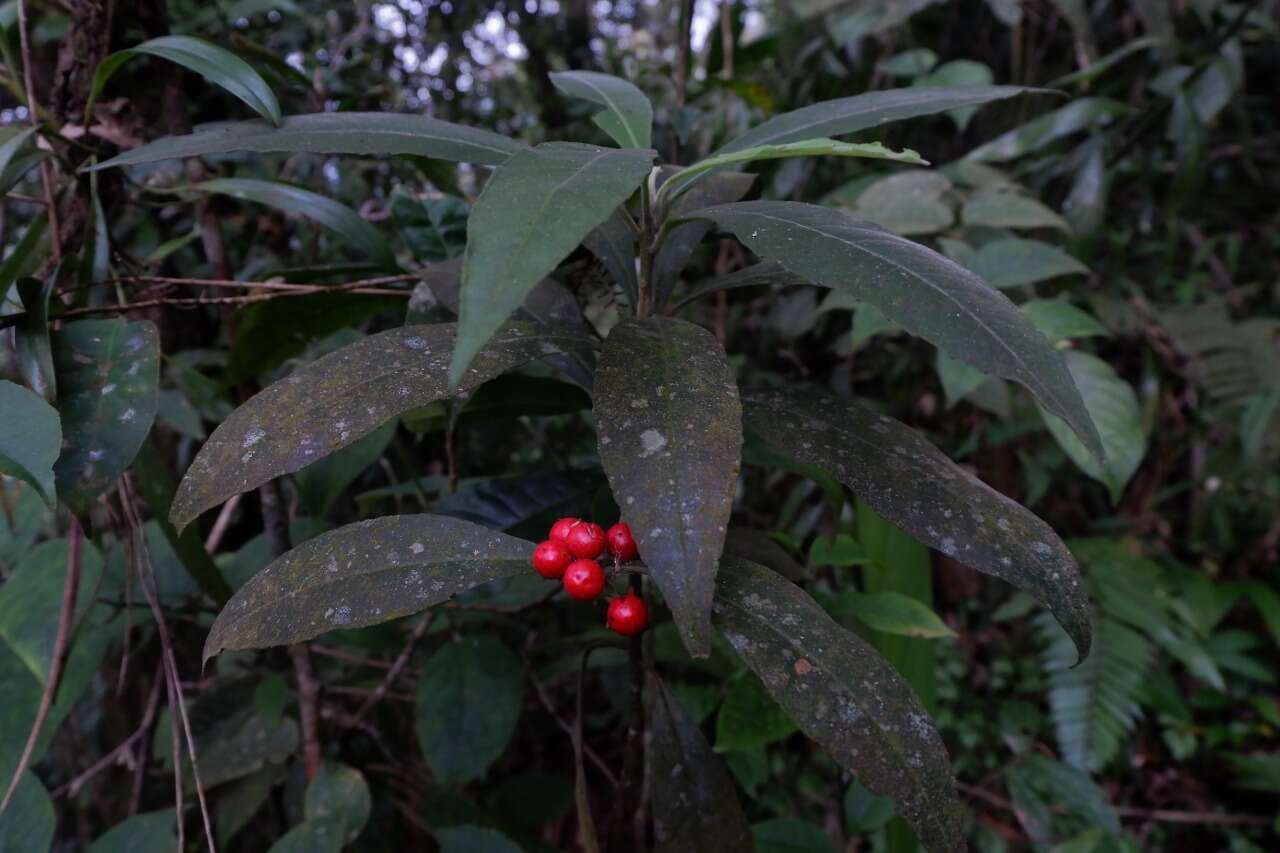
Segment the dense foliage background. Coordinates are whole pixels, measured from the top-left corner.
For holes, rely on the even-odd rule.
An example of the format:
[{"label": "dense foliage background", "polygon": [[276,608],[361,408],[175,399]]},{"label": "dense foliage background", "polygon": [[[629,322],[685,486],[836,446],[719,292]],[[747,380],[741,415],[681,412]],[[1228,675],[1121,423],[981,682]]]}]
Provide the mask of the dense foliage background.
[{"label": "dense foliage background", "polygon": [[[422,113],[523,139],[607,141],[584,106],[555,90],[547,73],[575,67],[631,79],[655,102],[654,146],[668,163],[691,163],[760,120],[810,103],[888,87],[1006,83],[1058,89],[858,135],[921,153],[932,170],[833,157],[758,162],[751,196],[831,204],[935,247],[1002,289],[1061,346],[1109,451],[1100,470],[1065,427],[1008,384],[943,357],[866,306],[787,284],[730,290],[689,302],[677,315],[715,331],[741,380],[778,386],[802,380],[865,399],[916,428],[996,489],[1024,503],[1067,539],[1087,578],[1094,606],[1094,653],[1078,667],[1067,635],[1027,597],[906,539],[823,475],[748,442],[734,524],[769,532],[807,588],[839,621],[863,633],[900,669],[939,723],[967,807],[975,850],[1270,850],[1279,843],[1280,615],[1280,141],[1277,3],[1047,0],[930,0],[393,2],[50,0],[0,5],[2,230],[0,376],[39,391],[55,372],[32,317],[125,316],[155,323],[161,356],[157,421],[121,486],[108,479],[79,507],[85,530],[18,479],[0,477],[0,785],[17,767],[46,683],[62,681],[32,762],[0,824],[0,851],[173,849],[174,757],[187,733],[171,726],[162,647],[171,643],[216,836],[224,850],[339,849],[304,832],[335,813],[352,850],[576,850],[573,721],[584,727],[589,791],[606,849],[622,849],[630,814],[610,814],[626,754],[628,660],[621,648],[599,648],[580,675],[581,649],[604,636],[592,607],[540,607],[546,590],[532,583],[420,617],[325,636],[302,649],[226,653],[202,668],[201,649],[218,603],[286,546],[350,521],[398,511],[449,514],[534,541],[559,514],[617,515],[597,466],[589,396],[562,374],[534,365],[507,374],[464,402],[423,408],[282,482],[276,502],[251,492],[178,535],[165,520],[174,485],[209,432],[258,388],[356,337],[441,310],[413,287],[463,253],[468,213],[487,170],[419,158],[233,154],[92,172],[77,169],[167,134],[252,113],[227,91],[156,56],[130,58],[90,104],[94,72],[103,57],[167,33],[198,35],[239,55],[273,87],[286,113],[376,110]],[[672,691],[727,764],[761,850],[912,850],[890,801],[871,795],[804,738],[727,648],[689,659],[667,621],[652,644]],[[581,249],[557,272],[599,332],[618,322],[617,293],[603,264]],[[735,240],[712,236],[699,247],[684,281],[736,272],[753,260]],[[65,673],[50,673],[70,547],[83,566]],[[179,762],[188,847],[204,843],[189,766]],[[507,709],[511,718],[460,742],[450,721]],[[867,605],[878,592],[903,593],[929,606],[888,613]],[[195,186],[216,177],[278,182],[266,198],[232,184]],[[133,573],[148,561],[159,597],[149,609]],[[335,213],[284,184],[343,203]],[[45,146],[26,134],[34,104]],[[128,534],[140,511],[145,549]]]}]

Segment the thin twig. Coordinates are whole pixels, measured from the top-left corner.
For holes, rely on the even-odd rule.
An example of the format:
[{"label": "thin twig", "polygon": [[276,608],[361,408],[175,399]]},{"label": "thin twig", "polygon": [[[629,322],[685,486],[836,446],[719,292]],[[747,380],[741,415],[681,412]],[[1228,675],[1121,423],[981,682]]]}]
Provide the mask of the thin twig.
[{"label": "thin twig", "polygon": [[61,607],[48,672],[35,717],[26,742],[0,805],[0,816],[6,810],[20,781],[32,758],[45,722],[53,705],[60,682],[72,633],[82,562],[84,531],[78,519],[72,514],[70,522],[66,576],[61,602]]},{"label": "thin twig", "polygon": [[205,550],[211,555],[216,553],[224,534],[229,526],[234,513],[243,495],[238,493],[224,503],[204,544]]},{"label": "thin twig", "polygon": [[592,646],[583,651],[578,674],[575,719],[571,735],[575,760],[575,804],[578,818],[580,841],[585,853],[599,853],[600,849],[596,828],[591,813],[584,761],[583,713],[586,671],[590,655],[599,646]]},{"label": "thin twig", "polygon": [[416,646],[428,629],[432,620],[433,612],[426,612],[416,623],[407,642],[375,690],[357,709],[347,723],[348,727],[358,724],[370,710],[374,706],[386,696],[409,661]]},{"label": "thin twig", "polygon": [[69,781],[53,791],[51,795],[55,799],[64,795],[74,797],[87,782],[104,770],[116,763],[119,757],[131,749],[133,745],[149,735],[157,713],[161,689],[167,678],[162,664],[154,679],[142,721],[136,730],[128,737],[88,768]]},{"label": "thin twig", "polygon": [[[40,125],[39,115],[34,90],[31,55],[29,42],[25,0],[19,0],[17,7],[18,24],[28,111],[32,126],[38,129]],[[62,260],[62,249],[58,213],[53,185],[54,179],[50,158],[44,158],[40,164],[41,179],[44,196],[44,203],[47,210],[51,232],[50,246],[52,258],[55,264],[60,264]]]},{"label": "thin twig", "polygon": [[[532,668],[527,666],[529,680],[533,684],[537,697],[545,709],[553,718],[561,729],[572,737],[574,733],[572,724],[563,719],[556,710],[544,686],[537,678],[532,675]],[[619,786],[617,778],[598,754],[589,745],[584,744],[583,749],[585,754],[615,789]]]}]

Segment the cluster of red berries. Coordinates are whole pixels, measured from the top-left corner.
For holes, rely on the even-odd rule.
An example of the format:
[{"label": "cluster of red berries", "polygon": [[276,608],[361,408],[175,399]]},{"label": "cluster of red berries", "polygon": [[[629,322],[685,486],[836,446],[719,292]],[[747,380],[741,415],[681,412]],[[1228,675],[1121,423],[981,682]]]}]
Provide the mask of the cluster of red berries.
[{"label": "cluster of red berries", "polygon": [[[601,594],[606,584],[606,574],[597,560],[608,550],[618,564],[637,559],[639,552],[629,526],[621,522],[610,527],[606,532],[600,525],[567,516],[555,522],[549,531],[548,538],[533,549],[532,566],[544,578],[561,581],[567,594],[578,600],[593,600]],[[631,636],[644,631],[648,618],[647,607],[641,597],[630,592],[610,600],[607,612],[607,626],[620,635]]]}]

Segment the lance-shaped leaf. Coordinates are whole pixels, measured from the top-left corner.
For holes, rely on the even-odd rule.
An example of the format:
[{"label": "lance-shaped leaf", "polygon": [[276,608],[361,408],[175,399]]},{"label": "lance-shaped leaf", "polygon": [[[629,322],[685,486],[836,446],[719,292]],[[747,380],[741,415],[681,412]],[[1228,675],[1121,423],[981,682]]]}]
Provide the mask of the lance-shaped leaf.
[{"label": "lance-shaped leaf", "polygon": [[714,170],[753,161],[813,156],[827,156],[884,159],[916,165],[929,165],[913,150],[894,151],[877,142],[869,143],[849,143],[827,138],[809,138],[793,142],[766,144],[713,155],[679,171],[666,182],[658,192],[658,204],[664,203],[679,196],[704,174]]},{"label": "lance-shaped leaf", "polygon": [[601,460],[622,515],[632,529],[642,557],[667,602],[687,648],[694,656],[706,656],[710,649],[710,612],[717,563],[722,551],[740,465],[742,439],[741,411],[736,384],[722,348],[711,332],[685,321],[659,317],[642,320],[626,320],[615,327],[607,340],[597,368],[594,408]]},{"label": "lance-shaped leaf", "polygon": [[527,570],[532,544],[461,520],[433,515],[406,515],[379,518],[347,525],[304,542],[267,566],[241,587],[216,618],[205,643],[204,661],[226,649],[261,648],[303,641],[335,629],[351,629],[377,624],[424,610],[475,587]]},{"label": "lance-shaped leaf", "polygon": [[[666,232],[654,259],[652,274],[655,306],[659,309],[665,306],[675,288],[681,273],[696,249],[713,225],[703,219],[679,223]],[[755,179],[754,175],[738,172],[723,172],[710,175],[690,188],[671,204],[666,216],[668,220],[674,221],[685,214],[704,207],[738,201],[749,191]],[[667,166],[660,169],[658,181],[660,188],[664,178],[674,173],[675,167]]]},{"label": "lance-shaped leaf", "polygon": [[58,412],[38,395],[26,388],[6,380],[0,380],[0,411],[5,412],[0,424],[0,474],[15,477],[31,484],[50,507],[55,503],[55,494],[53,466],[60,452],[61,430]]},{"label": "lance-shaped leaf", "polygon": [[588,234],[583,241],[584,245],[605,267],[633,306],[638,302],[638,290],[635,245],[637,234],[634,226],[624,208],[618,208],[603,223]]},{"label": "lance-shaped leaf", "polygon": [[556,88],[567,95],[599,105],[603,109],[593,117],[594,122],[623,148],[646,149],[650,148],[653,112],[651,103],[640,89],[626,80],[602,73],[589,71],[552,72],[549,76]]},{"label": "lance-shaped leaf", "polygon": [[1064,419],[1096,457],[1103,458],[1101,442],[1062,356],[1009,299],[962,266],[921,245],[832,209],[794,202],[756,201],[710,207],[690,216],[714,220],[762,258],[776,260],[793,273],[876,307],[885,317],[959,359],[990,374],[1017,381],[1027,387],[1045,408]]},{"label": "lance-shaped leaf", "polygon": [[675,305],[676,309],[703,296],[717,291],[762,286],[785,286],[808,285],[810,281],[792,273],[782,264],[775,261],[764,261],[737,271],[706,280],[692,287]]},{"label": "lance-shaped leaf", "polygon": [[[227,50],[205,41],[187,36],[162,36],[112,54],[99,63],[94,76],[86,107],[86,116],[92,116],[93,104],[109,79],[117,69],[135,57],[145,55],[166,59],[201,75],[208,81],[225,89],[277,127],[281,122],[280,108],[274,92],[261,76],[244,60]],[[163,73],[172,73],[168,68]]]},{"label": "lance-shaped leaf", "polygon": [[521,143],[491,132],[416,115],[388,113],[341,112],[308,114],[285,117],[277,128],[262,120],[205,125],[188,135],[164,137],[93,166],[89,170],[148,163],[170,159],[243,151],[301,153],[375,155],[409,154],[457,162],[496,165],[524,147]]},{"label": "lance-shaped leaf", "polygon": [[59,409],[62,420],[62,451],[54,467],[58,496],[73,512],[83,515],[100,494],[107,490],[134,460],[155,419],[159,368],[159,342],[156,327],[148,321],[84,320],[67,324],[53,336],[54,363],[59,391]]},{"label": "lance-shaped leaf", "polygon": [[475,361],[459,385],[447,380],[448,363],[456,332],[452,324],[402,327],[367,337],[312,362],[265,389],[234,411],[214,432],[193,461],[172,503],[171,520],[179,530],[208,508],[284,474],[292,473],[355,441],[401,413],[474,388],[506,370],[578,342],[579,338],[527,334],[514,325],[495,337]]},{"label": "lance-shaped leaf", "polygon": [[244,178],[221,178],[195,184],[193,188],[204,192],[222,194],[272,207],[287,214],[308,218],[331,230],[344,241],[360,250],[385,270],[396,268],[395,258],[390,246],[379,230],[348,206],[322,195],[301,188],[278,182]]},{"label": "lance-shaped leaf", "polygon": [[898,809],[928,851],[956,851],[965,849],[962,814],[943,741],[914,693],[894,668],[860,638],[836,624],[812,598],[774,572],[744,560],[725,557],[718,576],[714,612],[717,627],[802,732],[823,746],[833,758],[871,791],[894,799]]},{"label": "lance-shaped leaf", "polygon": [[956,465],[917,432],[892,419],[813,387],[752,391],[744,396],[744,421],[748,431],[802,461],[819,467],[835,476],[877,512],[920,541],[973,568],[1005,580],[1026,591],[1050,609],[1075,642],[1082,659],[1091,645],[1087,591],[1072,555],[1050,527],[1024,507],[997,492]]},{"label": "lance-shaped leaf", "polygon": [[521,304],[529,292],[630,196],[649,171],[655,153],[649,150],[617,150],[573,143],[546,143],[512,156],[488,181],[469,218],[459,312],[458,337],[450,373],[456,382],[486,341]]},{"label": "lance-shaped leaf", "polygon": [[1025,93],[1039,91],[1013,86],[969,86],[965,87],[916,87],[873,92],[821,102],[777,116],[737,137],[719,149],[716,153],[734,152],[762,145],[787,143],[816,137],[839,136],[900,120],[943,112],[962,107],[975,106]]},{"label": "lance-shaped leaf", "polygon": [[738,799],[733,780],[721,759],[711,748],[697,725],[682,708],[679,701],[659,678],[653,675],[649,709],[649,724],[652,735],[651,755],[654,779],[662,781],[653,786],[654,849],[659,853],[705,853],[712,850],[750,851],[754,848],[750,827]]}]

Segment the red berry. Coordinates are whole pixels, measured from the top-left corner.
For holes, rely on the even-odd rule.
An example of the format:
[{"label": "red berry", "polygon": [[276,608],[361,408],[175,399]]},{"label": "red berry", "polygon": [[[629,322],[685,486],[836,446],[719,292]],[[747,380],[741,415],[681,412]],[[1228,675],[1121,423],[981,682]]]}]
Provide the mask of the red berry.
[{"label": "red berry", "polygon": [[573,557],[564,543],[552,540],[546,540],[538,545],[534,550],[531,562],[536,571],[543,577],[549,579],[558,579],[563,576],[568,565],[573,561]]},{"label": "red berry", "polygon": [[630,528],[625,522],[619,522],[608,529],[606,536],[610,552],[620,561],[625,562],[637,559],[639,555],[638,549]]},{"label": "red berry", "polygon": [[572,517],[564,517],[556,521],[552,526],[548,535],[549,539],[563,542],[566,541],[570,530],[573,526],[580,523],[580,519]]},{"label": "red berry", "polygon": [[576,557],[584,559],[594,559],[598,557],[606,550],[606,540],[604,530],[597,524],[586,522],[580,522],[569,529],[565,543],[572,554]]},{"label": "red berry", "polygon": [[603,590],[606,580],[604,571],[595,560],[585,559],[578,559],[571,563],[564,572],[562,583],[566,591],[571,597],[581,600],[590,600],[598,597]]},{"label": "red berry", "polygon": [[647,607],[643,599],[632,592],[625,595],[611,600],[607,609],[607,627],[619,634],[625,636],[633,636],[643,631],[648,624],[648,616]]}]

